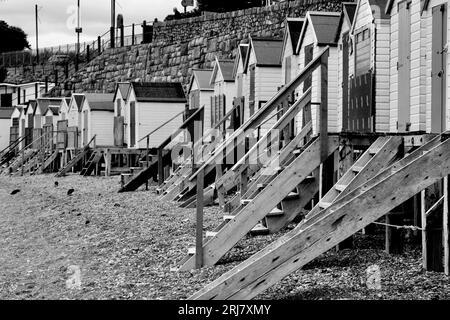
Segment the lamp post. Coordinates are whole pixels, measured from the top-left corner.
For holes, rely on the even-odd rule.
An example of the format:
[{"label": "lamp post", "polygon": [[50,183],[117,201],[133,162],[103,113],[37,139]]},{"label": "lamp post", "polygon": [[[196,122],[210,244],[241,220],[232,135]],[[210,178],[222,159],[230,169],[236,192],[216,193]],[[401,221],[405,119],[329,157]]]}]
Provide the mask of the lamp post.
[{"label": "lamp post", "polygon": [[77,0],[77,27],[75,30],[77,34],[77,40],[76,57],[75,70],[78,71],[79,65],[80,46],[80,34],[82,33],[82,29],[80,26],[80,0]]}]

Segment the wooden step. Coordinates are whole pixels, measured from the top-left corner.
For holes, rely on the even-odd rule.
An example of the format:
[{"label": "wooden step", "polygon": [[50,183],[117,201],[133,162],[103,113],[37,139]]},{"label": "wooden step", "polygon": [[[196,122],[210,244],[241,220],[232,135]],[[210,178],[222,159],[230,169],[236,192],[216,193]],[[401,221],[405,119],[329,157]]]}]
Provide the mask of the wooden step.
[{"label": "wooden step", "polygon": [[214,237],[219,233],[217,232],[211,231],[207,231],[206,234],[206,238],[210,238]]},{"label": "wooden step", "polygon": [[285,214],[284,211],[278,208],[274,208],[267,216],[268,217],[276,217],[281,216]]},{"label": "wooden step", "polygon": [[319,205],[320,208],[325,209],[329,208],[331,205],[331,203],[327,202],[320,201],[318,205]]},{"label": "wooden step", "polygon": [[250,234],[255,236],[260,235],[266,235],[270,233],[269,229],[261,224],[262,223],[258,223],[252,230],[251,228]]},{"label": "wooden step", "polygon": [[224,215],[223,217],[224,221],[230,221],[234,219],[236,217],[233,215]]},{"label": "wooden step", "polygon": [[370,155],[374,155],[381,151],[381,148],[369,148],[369,153]]},{"label": "wooden step", "polygon": [[196,251],[196,248],[194,247],[190,247],[192,248],[188,248],[188,255],[192,256],[195,255]]},{"label": "wooden step", "polygon": [[337,191],[342,192],[347,188],[347,185],[338,184],[337,183],[334,187]]},{"label": "wooden step", "polygon": [[265,183],[261,183],[257,185],[257,188],[260,189],[264,189],[269,185]]},{"label": "wooden step", "polygon": [[284,201],[295,200],[299,199],[300,196],[299,193],[295,192],[292,192],[288,194],[283,200]]},{"label": "wooden step", "polygon": [[363,169],[363,167],[357,166],[353,166],[352,169],[353,172],[358,173],[362,171]]},{"label": "wooden step", "polygon": [[296,149],[292,152],[294,155],[298,155],[302,153],[303,151],[303,149]]},{"label": "wooden step", "polygon": [[241,205],[246,205],[252,202],[252,199],[241,199]]}]

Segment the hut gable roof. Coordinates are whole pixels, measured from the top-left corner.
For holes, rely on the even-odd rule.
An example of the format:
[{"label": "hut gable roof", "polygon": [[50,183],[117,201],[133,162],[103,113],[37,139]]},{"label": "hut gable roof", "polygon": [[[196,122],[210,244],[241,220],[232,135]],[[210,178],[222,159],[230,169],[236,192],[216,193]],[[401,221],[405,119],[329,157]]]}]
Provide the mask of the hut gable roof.
[{"label": "hut gable roof", "polygon": [[0,119],[11,119],[11,117],[13,113],[15,108],[6,108],[2,107],[4,108],[0,108]]},{"label": "hut gable roof", "polygon": [[314,34],[317,41],[317,45],[322,46],[328,45],[331,46],[337,46],[337,40],[340,29],[341,13],[337,12],[308,12],[306,18],[298,44],[296,52],[298,53],[303,43],[304,38],[309,26],[312,29]]},{"label": "hut gable roof", "polygon": [[211,69],[193,69],[193,74],[191,78],[190,87],[189,85],[189,90],[191,90],[194,80],[196,83],[198,88],[203,91],[203,90],[208,91],[213,91],[214,87],[210,84],[211,74],[212,76],[213,70]]},{"label": "hut gable roof", "polygon": [[183,88],[181,83],[157,82],[144,82],[140,83],[136,82],[132,82],[132,86],[137,102],[166,102],[172,103],[174,102],[185,103],[187,102]]},{"label": "hut gable roof", "polygon": [[251,38],[251,49],[255,53],[257,63],[255,64],[259,67],[281,67],[281,58],[283,47],[283,39],[265,38]]},{"label": "hut gable roof", "polygon": [[93,111],[109,111],[113,112],[114,110],[114,104],[113,100],[114,94],[106,94],[92,93],[89,93],[85,94],[85,100],[89,105],[90,110]]},{"label": "hut gable roof", "polygon": [[212,75],[210,80],[210,84],[213,85],[215,82],[216,78],[219,73],[221,74],[225,82],[234,82],[233,72],[234,68],[234,61],[232,60],[218,59],[216,56],[216,59]]}]

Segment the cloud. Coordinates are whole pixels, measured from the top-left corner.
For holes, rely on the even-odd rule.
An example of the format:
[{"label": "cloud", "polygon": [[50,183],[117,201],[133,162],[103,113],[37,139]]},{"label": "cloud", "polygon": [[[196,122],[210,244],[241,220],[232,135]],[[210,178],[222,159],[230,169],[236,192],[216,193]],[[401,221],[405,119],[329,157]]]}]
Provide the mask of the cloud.
[{"label": "cloud", "polygon": [[[33,3],[28,0],[0,0],[0,20],[5,20],[8,24],[20,27],[28,34],[30,44],[35,48],[35,10],[34,5],[38,3],[39,9],[39,47],[54,46],[76,42],[76,36],[74,28],[74,9],[78,0],[35,0]],[[143,20],[153,21],[156,16],[159,20],[163,20],[167,15],[172,13],[173,6],[181,9],[181,0],[116,0],[116,14],[122,13],[124,17],[124,25],[131,25],[132,23],[141,24]],[[83,31],[81,37],[81,41],[94,40],[99,35],[101,35],[108,31],[110,26],[110,0],[80,0],[81,10],[81,24]],[[140,26],[135,32],[140,32]]]}]

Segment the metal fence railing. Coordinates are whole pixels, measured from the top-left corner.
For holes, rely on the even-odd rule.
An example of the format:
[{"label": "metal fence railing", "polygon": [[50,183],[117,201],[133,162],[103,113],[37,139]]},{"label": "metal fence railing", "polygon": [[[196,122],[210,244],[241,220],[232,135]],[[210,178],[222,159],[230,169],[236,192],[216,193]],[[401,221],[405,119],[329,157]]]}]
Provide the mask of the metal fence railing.
[{"label": "metal fence railing", "polygon": [[[0,66],[8,68],[14,68],[18,73],[21,68],[32,74],[37,78],[53,78],[53,82],[57,83],[70,77],[87,63],[101,54],[106,50],[110,48],[116,48],[152,42],[153,32],[153,27],[145,22],[142,25],[138,24],[133,24],[114,30],[114,44],[111,43],[111,31],[106,32],[95,40],[81,43],[78,50],[77,44],[69,44],[51,47],[29,50],[10,52],[0,54]],[[63,73],[58,75],[61,71]]]}]

